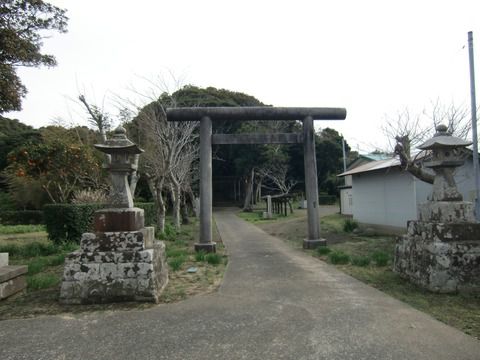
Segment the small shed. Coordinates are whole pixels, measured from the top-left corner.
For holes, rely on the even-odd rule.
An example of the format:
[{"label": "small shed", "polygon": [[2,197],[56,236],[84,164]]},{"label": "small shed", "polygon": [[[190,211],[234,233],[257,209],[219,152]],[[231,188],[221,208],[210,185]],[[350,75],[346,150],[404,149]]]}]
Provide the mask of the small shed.
[{"label": "small shed", "polygon": [[[416,178],[409,173],[401,169],[399,160],[394,158],[384,160],[372,161],[338,175],[342,177],[351,177],[352,200],[352,214],[354,219],[363,224],[372,225],[400,230],[406,228],[407,221],[417,219],[417,204],[427,201],[427,197],[431,192],[431,185]],[[454,176],[460,192],[466,201],[473,201],[475,196],[474,186],[473,163],[471,154],[462,166],[457,169]]]},{"label": "small shed", "polygon": [[[340,208],[341,214],[346,215],[353,215],[353,198],[352,177],[351,175],[347,175],[343,177],[344,179],[344,185],[338,187],[340,195]],[[368,163],[376,161],[388,159],[390,157],[383,153],[376,152],[368,154],[361,154],[353,161],[348,165],[347,170],[348,171],[361,166]]]}]

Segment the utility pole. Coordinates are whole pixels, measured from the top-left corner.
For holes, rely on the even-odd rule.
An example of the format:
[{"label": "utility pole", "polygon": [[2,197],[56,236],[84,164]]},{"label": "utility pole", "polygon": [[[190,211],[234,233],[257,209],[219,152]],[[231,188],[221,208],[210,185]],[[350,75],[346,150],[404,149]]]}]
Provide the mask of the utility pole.
[{"label": "utility pole", "polygon": [[473,167],[475,178],[475,215],[478,223],[480,220],[480,201],[479,197],[480,192],[479,190],[480,186],[479,167],[478,148],[477,125],[476,101],[475,86],[474,62],[473,43],[473,34],[471,30],[468,34],[469,55],[470,75],[470,81],[471,103],[472,128],[473,152]]},{"label": "utility pole", "polygon": [[345,145],[345,141],[343,137],[342,138],[342,143],[343,159],[343,167],[345,173],[346,171],[346,156]]}]

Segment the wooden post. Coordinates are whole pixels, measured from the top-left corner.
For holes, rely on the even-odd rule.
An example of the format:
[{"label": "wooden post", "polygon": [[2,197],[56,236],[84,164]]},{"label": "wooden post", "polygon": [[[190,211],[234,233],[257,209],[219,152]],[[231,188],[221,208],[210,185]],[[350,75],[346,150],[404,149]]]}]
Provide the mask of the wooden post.
[{"label": "wooden post", "polygon": [[303,247],[306,249],[311,249],[322,245],[326,245],[326,240],[320,238],[320,230],[318,204],[318,187],[317,172],[315,148],[315,135],[313,123],[313,119],[311,116],[307,116],[303,121],[304,158],[305,178],[305,185],[307,205],[308,231],[308,237],[303,242]]},{"label": "wooden post", "polygon": [[211,144],[212,130],[212,123],[210,118],[206,116],[200,120],[200,234],[199,243],[195,243],[195,250],[198,251],[203,250],[207,252],[216,252],[216,244],[212,240],[212,148]]}]

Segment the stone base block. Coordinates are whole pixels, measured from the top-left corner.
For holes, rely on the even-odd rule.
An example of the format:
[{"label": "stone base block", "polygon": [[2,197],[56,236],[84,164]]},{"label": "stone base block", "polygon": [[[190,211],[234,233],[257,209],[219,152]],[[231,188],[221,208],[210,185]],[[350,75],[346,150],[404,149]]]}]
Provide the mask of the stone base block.
[{"label": "stone base block", "polygon": [[82,251],[86,252],[109,251],[117,252],[122,251],[140,251],[148,248],[152,248],[154,239],[154,227],[148,227],[137,231],[106,232],[92,233],[83,233],[80,243]]},{"label": "stone base block", "polygon": [[96,232],[117,232],[138,231],[144,228],[144,210],[139,208],[126,208],[124,209],[104,209],[96,211],[94,215],[94,228]]},{"label": "stone base block", "polygon": [[[397,238],[394,261],[394,271],[420,286],[430,291],[443,293],[468,292],[479,292],[480,286],[480,234],[474,235],[468,226],[472,225],[475,229],[478,224],[468,224],[457,229],[457,224],[450,224],[455,226],[454,233],[447,224],[420,222],[409,222],[407,235]],[[460,240],[463,229],[468,235],[466,239]]]},{"label": "stone base block", "polygon": [[204,251],[207,253],[216,253],[216,244],[215,242],[211,242],[209,243],[198,243],[194,244],[194,248],[196,252],[203,251]]},{"label": "stone base block", "polygon": [[85,249],[94,251],[78,251],[66,256],[63,280],[60,295],[60,302],[67,304],[77,304],[102,303],[128,301],[157,302],[161,293],[168,282],[168,267],[166,263],[165,244],[160,241],[153,241],[153,230],[145,229],[142,233],[143,239],[152,237],[150,248],[120,250],[124,247],[115,246],[109,251],[100,251],[94,247]]},{"label": "stone base block", "polygon": [[474,214],[474,204],[470,202],[458,201],[432,201],[424,203],[418,205],[418,220],[425,222],[455,223],[475,223],[476,221]]},{"label": "stone base block", "polygon": [[9,253],[0,253],[0,268],[6,266],[8,266],[9,262]]},{"label": "stone base block", "polygon": [[322,246],[326,246],[327,244],[327,243],[326,239],[322,239],[314,240],[304,239],[303,242],[303,249],[314,249]]},{"label": "stone base block", "polygon": [[0,300],[4,299],[12,295],[25,289],[27,285],[26,282],[26,278],[24,274],[26,274],[28,270],[28,266],[5,266],[0,269]]}]

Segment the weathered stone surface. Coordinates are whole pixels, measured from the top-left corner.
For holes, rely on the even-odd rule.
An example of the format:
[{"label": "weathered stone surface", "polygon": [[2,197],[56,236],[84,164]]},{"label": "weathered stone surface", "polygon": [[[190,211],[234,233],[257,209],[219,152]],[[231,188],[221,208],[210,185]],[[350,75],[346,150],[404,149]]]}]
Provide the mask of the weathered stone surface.
[{"label": "weathered stone surface", "polygon": [[111,251],[115,252],[122,251],[139,251],[147,248],[144,239],[145,232],[141,231],[125,231],[123,232],[101,232],[96,234],[88,233],[83,233],[81,240],[81,249],[86,252],[107,251]]},{"label": "weathered stone surface", "polygon": [[432,201],[418,205],[418,220],[428,222],[442,222],[449,223],[453,222],[457,223],[462,222],[476,222],[474,214],[474,206],[472,202],[454,201]]},{"label": "weathered stone surface", "polygon": [[119,209],[104,209],[95,212],[94,219],[94,228],[96,232],[111,232],[134,231],[138,231],[144,228],[144,210],[139,208],[123,208]]},{"label": "weathered stone surface", "polygon": [[[134,250],[100,251],[86,252],[78,251],[71,254],[66,257],[63,279],[60,296],[60,302],[70,304],[115,302],[124,301],[142,301],[157,302],[160,294],[168,281],[168,269],[165,258],[165,246],[163,242],[151,240],[152,248],[143,250]],[[153,238],[153,229],[147,229],[142,234],[142,238],[148,237]]]},{"label": "weathered stone surface", "polygon": [[[464,229],[458,224],[447,224],[416,222],[409,222],[407,235],[398,238],[395,251],[394,270],[402,276],[427,289],[434,292],[449,293],[461,291],[472,291],[476,292],[480,290],[480,238],[474,239],[475,235],[474,230],[479,230],[478,224],[463,224]],[[459,240],[463,234],[467,234],[465,240]]]},{"label": "weathered stone surface", "polygon": [[9,254],[7,253],[0,253],[0,268],[6,266],[8,266],[9,262]]},{"label": "weathered stone surface", "polygon": [[0,282],[0,300],[4,299],[12,295],[25,289],[27,285],[26,283],[26,279],[25,275],[21,275],[4,282]]},{"label": "weathered stone surface", "polygon": [[26,274],[28,270],[28,266],[5,266],[0,268],[0,300],[8,297],[26,288],[26,279],[24,274]]},{"label": "weathered stone surface", "polygon": [[7,281],[24,274],[28,272],[28,267],[23,265],[19,265],[17,266],[9,265],[11,266],[7,266],[0,268],[0,283]]},{"label": "weathered stone surface", "polygon": [[480,223],[446,223],[436,222],[414,221],[409,221],[407,224],[407,234],[413,236],[417,235],[421,237],[423,241],[437,242],[440,241],[444,242],[465,241],[480,241]]}]

